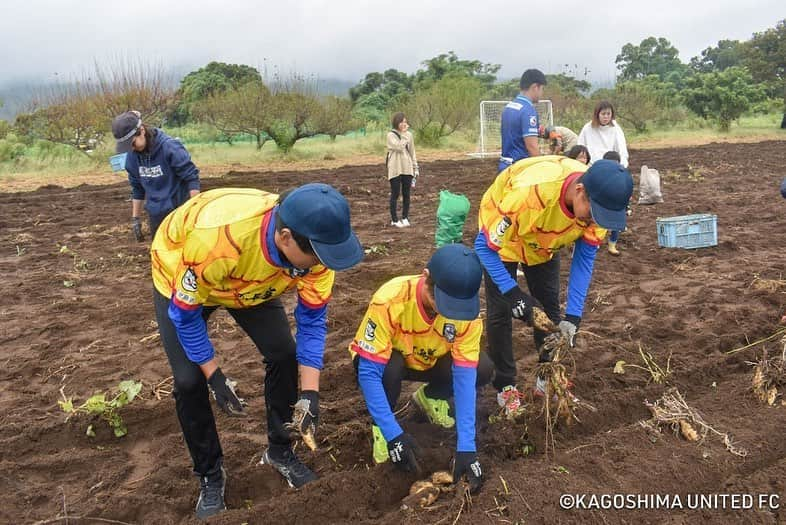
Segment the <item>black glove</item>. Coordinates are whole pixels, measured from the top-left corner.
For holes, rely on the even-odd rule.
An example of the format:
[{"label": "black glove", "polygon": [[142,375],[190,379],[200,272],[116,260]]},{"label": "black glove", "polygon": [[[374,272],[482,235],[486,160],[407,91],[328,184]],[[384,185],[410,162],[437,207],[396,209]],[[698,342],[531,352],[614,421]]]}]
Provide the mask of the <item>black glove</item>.
[{"label": "black glove", "polygon": [[319,392],[312,390],[305,390],[301,392],[300,397],[294,407],[292,421],[285,424],[286,428],[298,437],[302,438],[305,444],[314,451],[316,448],[316,442],[314,437],[319,416]]},{"label": "black glove", "polygon": [[534,297],[524,293],[518,286],[516,286],[504,294],[508,301],[511,307],[512,317],[525,321],[530,321],[533,307],[543,308]]},{"label": "black glove", "polygon": [[235,389],[236,382],[229,379],[224,375],[219,367],[213,373],[208,380],[208,384],[212,394],[216,402],[221,409],[230,416],[243,417],[247,415],[243,407],[246,405],[245,401],[237,396]]},{"label": "black glove", "polygon": [[407,433],[403,433],[398,436],[387,443],[388,451],[391,462],[399,469],[406,472],[420,472],[420,467],[418,462],[419,448],[413,437]]},{"label": "black glove", "polygon": [[454,462],[453,471],[453,483],[457,483],[461,479],[464,474],[466,474],[469,485],[470,492],[474,494],[480,489],[483,483],[483,478],[481,466],[477,458],[477,452],[457,452]]},{"label": "black glove", "polygon": [[131,226],[132,231],[137,242],[144,242],[144,234],[143,236],[141,221],[139,217],[132,217]]}]

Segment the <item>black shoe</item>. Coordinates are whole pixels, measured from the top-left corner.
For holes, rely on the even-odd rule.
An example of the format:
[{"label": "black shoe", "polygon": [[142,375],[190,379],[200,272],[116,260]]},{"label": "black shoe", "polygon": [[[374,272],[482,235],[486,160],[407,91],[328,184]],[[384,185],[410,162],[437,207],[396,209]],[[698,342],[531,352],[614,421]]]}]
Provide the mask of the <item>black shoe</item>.
[{"label": "black shoe", "polygon": [[222,466],[220,473],[221,475],[220,479],[211,480],[207,477],[200,477],[200,492],[196,507],[196,515],[198,519],[205,519],[226,510],[224,497],[226,478],[226,473]]},{"label": "black shoe", "polygon": [[275,468],[287,481],[291,488],[299,488],[308,483],[316,480],[317,476],[303,463],[299,459],[288,447],[281,452],[272,451],[269,447],[264,453],[260,464],[268,464]]}]

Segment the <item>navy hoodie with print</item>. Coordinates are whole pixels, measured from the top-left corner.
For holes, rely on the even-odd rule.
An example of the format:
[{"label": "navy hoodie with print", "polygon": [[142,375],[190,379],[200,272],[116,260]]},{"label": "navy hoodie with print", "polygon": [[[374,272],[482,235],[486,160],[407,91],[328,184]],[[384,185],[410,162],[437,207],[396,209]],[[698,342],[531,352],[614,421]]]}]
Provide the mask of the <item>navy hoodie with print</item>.
[{"label": "navy hoodie with print", "polygon": [[151,144],[142,152],[131,152],[127,155],[125,167],[132,190],[132,199],[145,200],[145,208],[152,224],[158,225],[167,214],[188,200],[190,190],[200,190],[199,171],[192,161],[188,152],[180,141],[169,136],[160,129],[153,129]]}]

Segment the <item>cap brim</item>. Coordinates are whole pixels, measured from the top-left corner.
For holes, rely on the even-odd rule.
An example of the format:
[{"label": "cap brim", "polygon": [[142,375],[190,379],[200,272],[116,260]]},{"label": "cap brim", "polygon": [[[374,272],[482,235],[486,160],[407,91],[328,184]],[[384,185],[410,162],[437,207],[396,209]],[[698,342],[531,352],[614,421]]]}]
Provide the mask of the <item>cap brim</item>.
[{"label": "cap brim", "polygon": [[123,153],[127,153],[131,152],[133,148],[133,142],[135,136],[123,141],[116,141],[116,153],[120,154]]},{"label": "cap brim", "polygon": [[618,210],[612,210],[602,207],[590,198],[591,210],[592,216],[595,223],[608,230],[617,231],[621,231],[625,229],[627,216],[626,209]]},{"label": "cap brim", "polygon": [[480,310],[480,303],[479,294],[475,294],[473,297],[465,299],[453,298],[439,288],[440,287],[434,286],[434,293],[437,311],[444,317],[455,320],[464,321],[471,321],[478,317]]},{"label": "cap brim", "polygon": [[364,253],[361,243],[353,231],[350,236],[343,242],[335,244],[331,244],[323,243],[312,240],[310,241],[314,251],[322,264],[330,269],[339,271],[353,267],[363,259]]}]

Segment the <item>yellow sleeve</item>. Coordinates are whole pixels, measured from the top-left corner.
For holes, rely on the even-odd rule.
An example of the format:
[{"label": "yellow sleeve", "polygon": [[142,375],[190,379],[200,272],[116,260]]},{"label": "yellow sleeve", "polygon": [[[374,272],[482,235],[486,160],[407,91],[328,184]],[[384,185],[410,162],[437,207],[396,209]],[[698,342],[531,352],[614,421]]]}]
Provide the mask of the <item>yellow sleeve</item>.
[{"label": "yellow sleeve", "polygon": [[300,299],[308,306],[312,308],[318,308],[328,303],[332,294],[332,289],[335,279],[335,272],[321,265],[313,266],[310,272],[303,277],[298,279],[297,284],[297,292]]},{"label": "yellow sleeve", "polygon": [[482,323],[479,318],[470,322],[466,325],[463,333],[458,334],[451,350],[451,355],[456,366],[476,368],[479,359],[480,347],[480,342],[482,331]]},{"label": "yellow sleeve", "polygon": [[236,260],[219,257],[213,257],[211,253],[212,245],[203,238],[194,236],[188,239],[183,247],[181,260],[174,274],[174,281],[173,300],[182,308],[191,309],[205,303],[214,287],[230,275],[235,266]]},{"label": "yellow sleeve", "polygon": [[385,364],[389,361],[392,350],[392,335],[394,331],[389,317],[389,313],[385,304],[371,303],[349,348],[350,352],[361,356],[377,363]]},{"label": "yellow sleeve", "polygon": [[586,228],[582,236],[582,239],[589,244],[593,246],[600,246],[605,238],[608,232],[607,230],[593,223],[590,227]]}]

